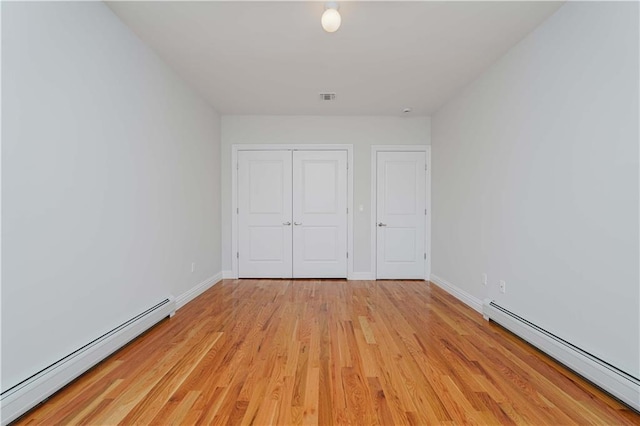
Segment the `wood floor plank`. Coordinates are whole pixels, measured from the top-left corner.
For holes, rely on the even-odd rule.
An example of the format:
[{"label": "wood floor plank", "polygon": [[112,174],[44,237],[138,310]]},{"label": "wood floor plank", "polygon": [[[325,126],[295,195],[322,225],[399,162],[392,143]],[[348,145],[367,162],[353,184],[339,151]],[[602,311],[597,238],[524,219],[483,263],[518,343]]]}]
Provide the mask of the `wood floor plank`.
[{"label": "wood floor plank", "polygon": [[173,424],[194,425],[225,424],[312,424],[421,424],[457,425],[462,424],[548,425],[567,424],[639,425],[640,415],[494,323],[485,322],[479,314],[436,286],[418,281],[265,280],[225,280],[116,353],[17,421],[17,425],[40,424]]}]

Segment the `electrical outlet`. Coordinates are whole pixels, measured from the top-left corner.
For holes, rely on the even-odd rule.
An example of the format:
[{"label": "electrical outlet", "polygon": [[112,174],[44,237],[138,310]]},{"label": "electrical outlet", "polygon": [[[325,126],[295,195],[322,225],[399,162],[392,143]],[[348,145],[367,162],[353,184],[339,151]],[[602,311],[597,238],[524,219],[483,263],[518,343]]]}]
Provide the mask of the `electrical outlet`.
[{"label": "electrical outlet", "polygon": [[481,283],[486,286],[488,281],[488,278],[486,273],[483,273],[481,279]]},{"label": "electrical outlet", "polygon": [[506,284],[504,280],[500,280],[499,282],[500,292],[504,294],[505,292],[506,294]]},{"label": "electrical outlet", "polygon": [[194,261],[191,265],[191,272],[195,272],[195,269],[196,265]]}]

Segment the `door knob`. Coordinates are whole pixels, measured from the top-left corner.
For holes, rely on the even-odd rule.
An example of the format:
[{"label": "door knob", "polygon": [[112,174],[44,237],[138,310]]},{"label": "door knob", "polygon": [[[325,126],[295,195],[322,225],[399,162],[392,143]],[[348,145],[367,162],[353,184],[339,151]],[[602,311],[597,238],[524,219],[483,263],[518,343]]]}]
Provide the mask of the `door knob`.
[{"label": "door knob", "polygon": [[378,227],[386,227],[387,225],[387,224],[380,222],[378,223]]},{"label": "door knob", "polygon": [[294,226],[295,225],[297,226],[302,225],[302,223],[296,222],[294,222]]},{"label": "door knob", "polygon": [[291,224],[291,222],[284,222],[283,225],[286,226],[290,226]]}]

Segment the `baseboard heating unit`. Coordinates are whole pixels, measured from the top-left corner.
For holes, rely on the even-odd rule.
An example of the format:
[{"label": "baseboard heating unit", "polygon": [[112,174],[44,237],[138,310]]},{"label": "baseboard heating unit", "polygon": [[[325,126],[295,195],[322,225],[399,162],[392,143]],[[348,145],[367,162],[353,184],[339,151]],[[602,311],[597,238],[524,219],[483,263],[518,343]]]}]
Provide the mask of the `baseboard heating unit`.
[{"label": "baseboard heating unit", "polygon": [[485,319],[494,321],[538,348],[629,406],[640,412],[640,380],[579,348],[498,305],[490,299],[485,299],[483,306],[483,315]]},{"label": "baseboard heating unit", "polygon": [[175,299],[171,296],[164,300],[62,358],[37,373],[5,391],[0,395],[1,405],[1,424],[5,425],[16,419],[117,350],[163,319],[174,314],[176,309]]}]

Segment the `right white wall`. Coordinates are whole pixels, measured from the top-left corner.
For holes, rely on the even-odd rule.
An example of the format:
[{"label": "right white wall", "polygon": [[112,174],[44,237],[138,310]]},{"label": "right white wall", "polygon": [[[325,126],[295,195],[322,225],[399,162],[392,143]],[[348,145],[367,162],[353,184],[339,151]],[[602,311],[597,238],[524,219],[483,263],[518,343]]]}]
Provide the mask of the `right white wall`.
[{"label": "right white wall", "polygon": [[[432,117],[432,270],[436,279],[443,280],[479,299],[490,298],[510,310],[636,377],[640,377],[639,210],[639,107],[638,4],[634,2],[570,2],[563,7]],[[506,294],[500,294],[497,281],[506,280]],[[481,273],[488,273],[488,286],[481,284]]]}]

